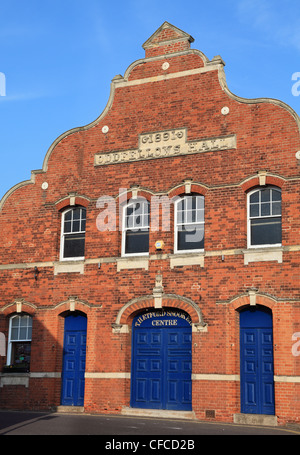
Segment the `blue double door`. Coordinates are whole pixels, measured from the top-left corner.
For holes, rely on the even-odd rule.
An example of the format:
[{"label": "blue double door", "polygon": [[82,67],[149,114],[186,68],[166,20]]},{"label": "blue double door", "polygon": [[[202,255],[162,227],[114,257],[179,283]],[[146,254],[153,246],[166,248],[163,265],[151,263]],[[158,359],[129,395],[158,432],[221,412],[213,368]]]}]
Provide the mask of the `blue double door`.
[{"label": "blue double door", "polygon": [[241,412],[251,414],[260,414],[275,415],[274,379],[273,354],[273,344],[272,313],[266,308],[258,306],[244,310],[240,314],[240,342],[241,364]]},{"label": "blue double door", "polygon": [[85,369],[86,353],[86,344],[87,318],[79,313],[65,317],[64,334],[62,380],[61,404],[67,406],[83,406],[84,402]]},{"label": "blue double door", "polygon": [[172,311],[163,311],[161,312],[151,312],[135,318],[133,325],[131,399],[131,406],[141,408],[175,410],[192,410],[192,384],[191,380],[192,364],[192,355],[191,342],[192,338],[191,323],[189,318]]}]

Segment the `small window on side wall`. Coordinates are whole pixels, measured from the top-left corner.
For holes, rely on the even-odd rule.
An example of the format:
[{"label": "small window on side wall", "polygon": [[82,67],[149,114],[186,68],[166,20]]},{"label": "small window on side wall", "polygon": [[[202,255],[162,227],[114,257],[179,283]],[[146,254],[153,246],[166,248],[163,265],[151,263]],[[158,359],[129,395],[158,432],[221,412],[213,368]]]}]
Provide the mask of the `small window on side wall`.
[{"label": "small window on side wall", "polygon": [[280,246],[282,241],[281,193],[281,189],[274,187],[266,187],[266,188],[254,190],[248,196],[248,247],[273,246]]},{"label": "small window on side wall", "polygon": [[123,217],[122,248],[122,255],[147,255],[149,252],[149,239],[150,217],[150,205],[148,201],[144,199],[130,201],[124,208]]},{"label": "small window on side wall", "polygon": [[76,207],[65,210],[62,215],[61,238],[60,260],[84,259],[85,243],[86,217],[86,209],[82,207]]},{"label": "small window on side wall", "polygon": [[175,247],[174,249],[175,253],[184,252],[200,251],[204,249],[204,196],[198,195],[189,195],[183,197],[175,203]]}]

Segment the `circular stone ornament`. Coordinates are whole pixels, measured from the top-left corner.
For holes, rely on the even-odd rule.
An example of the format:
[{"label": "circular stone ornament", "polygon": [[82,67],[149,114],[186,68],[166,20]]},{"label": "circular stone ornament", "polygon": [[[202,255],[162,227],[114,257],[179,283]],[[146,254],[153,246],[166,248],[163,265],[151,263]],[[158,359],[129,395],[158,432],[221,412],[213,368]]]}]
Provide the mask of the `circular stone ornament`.
[{"label": "circular stone ornament", "polygon": [[230,114],[229,113],[229,108],[226,106],[225,106],[221,109],[221,113],[224,115]]}]

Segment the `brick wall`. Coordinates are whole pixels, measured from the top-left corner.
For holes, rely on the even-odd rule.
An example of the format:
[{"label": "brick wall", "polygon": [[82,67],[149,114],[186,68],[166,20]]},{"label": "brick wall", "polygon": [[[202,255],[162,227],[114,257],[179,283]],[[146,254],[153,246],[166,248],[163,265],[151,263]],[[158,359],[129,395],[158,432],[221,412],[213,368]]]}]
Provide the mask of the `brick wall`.
[{"label": "brick wall", "polygon": [[[207,331],[193,332],[193,374],[201,378],[193,380],[193,409],[198,417],[231,420],[234,413],[240,412],[239,380],[235,379],[226,380],[226,375],[239,377],[239,309],[250,303],[248,291],[255,288],[256,303],[271,308],[273,313],[276,412],[280,422],[300,420],[299,397],[300,357],[292,355],[292,334],[300,332],[299,275],[300,228],[299,166],[294,154],[300,149],[299,120],[291,110],[279,102],[264,100],[248,101],[230,94],[224,81],[223,64],[220,59],[209,61],[201,52],[190,49],[191,37],[169,26],[165,26],[145,44],[146,58],[131,65],[123,77],[113,81],[111,98],[105,111],[91,125],[63,134],[48,150],[43,171],[34,174],[32,183],[18,187],[2,202],[0,217],[2,240],[0,247],[1,266],[0,270],[1,280],[0,332],[8,336],[8,318],[17,311],[17,302],[21,302],[22,311],[33,315],[31,374],[28,387],[6,385],[0,388],[0,406],[4,408],[48,409],[60,405],[60,397],[64,316],[69,313],[73,295],[76,309],[88,316],[85,403],[85,409],[94,412],[118,412],[130,403],[131,336],[130,329],[133,316],[151,304],[141,298],[152,295],[158,270],[162,275],[164,295],[176,295],[194,302],[201,312]],[[205,196],[205,250],[202,256],[204,263],[171,265],[174,249],[174,208],[171,204],[170,230],[150,232],[150,246],[147,267],[135,265],[120,266],[122,235],[117,217],[115,231],[100,232],[95,221],[101,212],[97,204],[98,198],[105,195],[114,198],[117,216],[119,213],[119,188],[127,189],[129,198],[135,186],[138,195],[145,197],[185,195],[185,179],[192,182],[191,191]],[[263,259],[245,264],[245,251],[247,247],[247,192],[259,186],[261,171],[266,175],[266,183],[282,189],[282,261]],[[95,155],[139,149],[139,135],[179,129],[185,128],[187,143],[232,136],[236,137],[236,148],[100,166],[94,166]],[[85,261],[79,271],[58,273],[62,211],[69,205],[73,196],[75,203],[87,208]],[[127,314],[123,324],[128,325],[129,333],[117,332],[111,329],[121,309],[134,299],[141,299]],[[155,250],[155,240],[163,240],[165,245],[161,253]],[[32,373],[56,373],[55,377],[38,378]],[[222,375],[222,380],[207,379],[204,375]],[[177,303],[188,312],[192,312],[191,306]],[[222,107],[230,108],[227,116],[222,113]],[[0,367],[6,363],[6,357],[0,357]],[[155,147],[163,147],[163,143],[156,142],[153,135]],[[38,269],[37,280],[34,275],[35,265]],[[47,189],[41,188],[44,182],[48,183]],[[108,132],[103,132],[103,126],[108,126]],[[122,375],[116,379],[111,373]]]}]

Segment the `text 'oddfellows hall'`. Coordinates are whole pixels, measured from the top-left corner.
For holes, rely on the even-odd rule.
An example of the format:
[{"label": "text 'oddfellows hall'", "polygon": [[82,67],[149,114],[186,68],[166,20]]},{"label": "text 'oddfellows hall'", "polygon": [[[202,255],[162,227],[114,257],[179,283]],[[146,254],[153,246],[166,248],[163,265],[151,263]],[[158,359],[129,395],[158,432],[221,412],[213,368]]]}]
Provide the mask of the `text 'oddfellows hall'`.
[{"label": "text 'oddfellows hall'", "polygon": [[0,408],[5,409],[49,410],[69,406],[89,412],[128,413],[154,412],[163,416],[168,411],[193,418],[243,422],[256,416],[269,424],[300,423],[300,155],[300,119],[290,107],[277,100],[263,99],[248,100],[232,94],[226,85],[223,61],[219,55],[210,60],[201,52],[191,48],[193,37],[166,22],[144,44],[145,58],[131,63],[124,76],[118,75],[112,80],[110,97],[104,111],[93,123],[64,133],[49,147],[42,170],[32,172],[31,180],[15,185],[1,200],[0,331]]}]

